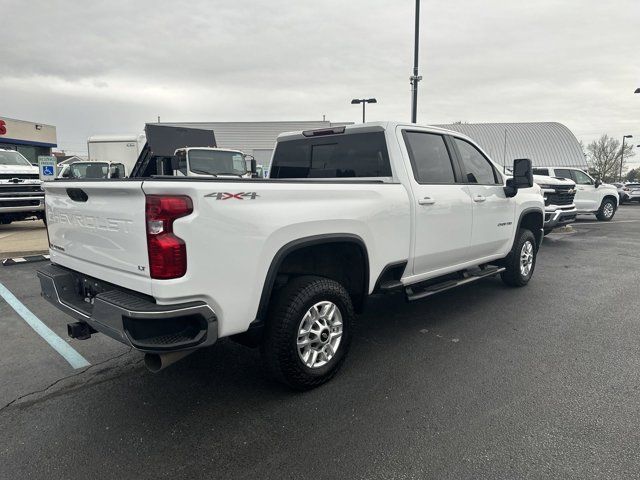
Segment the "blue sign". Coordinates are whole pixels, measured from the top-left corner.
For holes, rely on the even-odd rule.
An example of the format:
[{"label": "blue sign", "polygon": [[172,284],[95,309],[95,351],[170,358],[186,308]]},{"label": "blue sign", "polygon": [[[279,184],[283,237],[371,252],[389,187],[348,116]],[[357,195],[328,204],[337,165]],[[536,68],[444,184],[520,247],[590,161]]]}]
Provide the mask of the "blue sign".
[{"label": "blue sign", "polygon": [[54,167],[50,165],[46,165],[42,167],[43,171],[43,175],[52,176],[54,175]]}]

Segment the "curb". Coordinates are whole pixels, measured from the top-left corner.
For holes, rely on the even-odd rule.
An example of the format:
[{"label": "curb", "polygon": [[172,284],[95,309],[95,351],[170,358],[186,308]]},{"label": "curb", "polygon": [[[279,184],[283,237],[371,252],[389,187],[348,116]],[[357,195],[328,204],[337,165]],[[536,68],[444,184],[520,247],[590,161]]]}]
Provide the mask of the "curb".
[{"label": "curb", "polygon": [[42,261],[49,260],[50,255],[46,254],[44,255],[34,255],[22,257],[6,258],[2,260],[2,266],[9,266],[26,263],[37,262]]}]

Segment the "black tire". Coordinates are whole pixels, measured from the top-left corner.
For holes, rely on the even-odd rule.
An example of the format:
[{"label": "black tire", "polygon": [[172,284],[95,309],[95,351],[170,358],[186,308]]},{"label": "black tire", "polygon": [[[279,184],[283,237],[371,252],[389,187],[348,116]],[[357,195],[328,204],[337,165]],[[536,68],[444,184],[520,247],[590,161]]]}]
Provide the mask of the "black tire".
[{"label": "black tire", "polygon": [[596,218],[600,221],[610,221],[614,216],[616,212],[616,202],[611,198],[604,198],[600,207],[600,208],[596,214]]},{"label": "black tire", "polygon": [[[521,287],[527,285],[533,274],[535,267],[537,256],[537,249],[535,237],[531,231],[526,229],[520,229],[517,233],[516,239],[511,251],[504,260],[503,266],[507,269],[501,273],[501,277],[504,283],[510,286],[517,287]],[[521,257],[524,247],[527,242],[530,244],[532,257],[529,271],[525,276],[521,269]]]},{"label": "black tire", "polygon": [[[295,278],[279,291],[271,302],[261,348],[264,361],[270,374],[277,380],[296,390],[308,390],[319,386],[332,378],[343,364],[350,346],[354,319],[354,311],[350,296],[343,286],[337,282],[326,278],[314,276],[305,276]],[[324,365],[311,368],[304,363],[298,350],[298,336],[300,325],[307,312],[319,302],[331,302],[337,307],[342,319],[342,336],[334,354]],[[315,336],[319,344],[320,336]]]}]

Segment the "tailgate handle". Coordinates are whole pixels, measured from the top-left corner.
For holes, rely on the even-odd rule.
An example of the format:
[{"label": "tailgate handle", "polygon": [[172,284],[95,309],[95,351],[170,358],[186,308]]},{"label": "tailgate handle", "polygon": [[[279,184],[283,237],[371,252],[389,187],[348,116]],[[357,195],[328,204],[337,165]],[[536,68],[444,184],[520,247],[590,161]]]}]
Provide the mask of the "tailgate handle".
[{"label": "tailgate handle", "polygon": [[67,188],[66,190],[68,195],[71,200],[79,202],[85,202],[88,200],[88,196],[82,189],[78,188]]}]

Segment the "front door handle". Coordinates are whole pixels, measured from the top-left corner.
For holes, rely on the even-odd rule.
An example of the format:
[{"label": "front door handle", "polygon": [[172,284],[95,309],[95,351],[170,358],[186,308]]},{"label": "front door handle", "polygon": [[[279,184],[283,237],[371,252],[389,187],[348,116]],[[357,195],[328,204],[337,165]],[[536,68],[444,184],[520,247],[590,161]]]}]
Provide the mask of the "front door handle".
[{"label": "front door handle", "polygon": [[486,199],[487,198],[481,195],[477,195],[473,197],[474,202],[479,202],[477,203],[484,202]]},{"label": "front door handle", "polygon": [[435,199],[427,196],[423,198],[418,200],[418,203],[421,205],[430,205],[435,204]]}]

